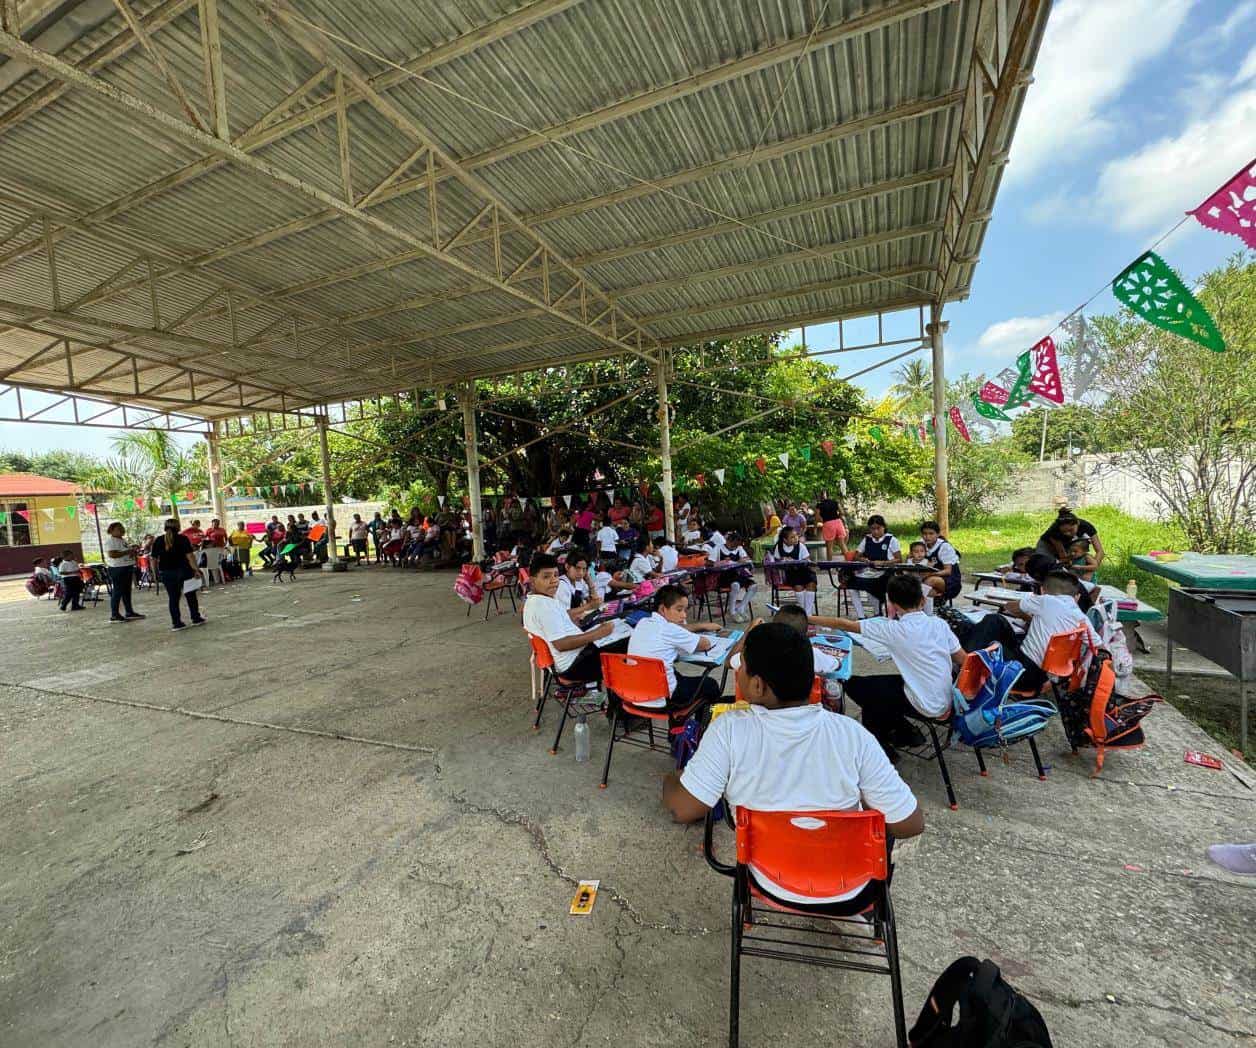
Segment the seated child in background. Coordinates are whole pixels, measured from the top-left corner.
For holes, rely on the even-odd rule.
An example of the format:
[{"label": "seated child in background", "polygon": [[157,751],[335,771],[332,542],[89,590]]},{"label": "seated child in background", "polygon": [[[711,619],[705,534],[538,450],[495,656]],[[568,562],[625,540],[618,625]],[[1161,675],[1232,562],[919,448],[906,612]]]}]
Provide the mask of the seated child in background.
[{"label": "seated child in background", "polygon": [[1069,548],[1069,562],[1072,572],[1086,582],[1091,582],[1098,565],[1097,559],[1091,552],[1089,540],[1083,537],[1075,538]]},{"label": "seated child in background", "polygon": [[674,544],[670,539],[666,537],[655,543],[659,564],[659,572],[666,573],[677,571],[679,554]]},{"label": "seated child in background", "polygon": [[[790,604],[781,607],[774,615],[770,622],[786,625],[806,638],[808,634],[808,628],[812,621],[799,605]],[[814,673],[819,676],[826,676],[837,672],[840,668],[840,661],[829,653],[813,647]],[[729,651],[728,664],[734,671],[741,665],[741,654],[751,631],[763,624],[761,620],[756,619],[748,628],[746,632]]]},{"label": "seated child in background", "polygon": [[927,575],[923,581],[932,588],[935,598],[951,599],[959,594],[962,584],[962,578],[959,565],[960,556],[953,546],[940,532],[940,526],[934,521],[926,521],[920,526],[921,535],[926,545],[926,560],[935,570],[934,574]]},{"label": "seated child in background", "polygon": [[545,552],[549,554],[554,554],[564,550],[570,546],[571,542],[571,530],[565,527],[560,529],[558,533],[549,543],[546,548]]},{"label": "seated child in background", "polygon": [[765,554],[765,565],[770,559],[774,566],[778,566],[782,573],[783,588],[794,591],[797,600],[808,614],[814,614],[816,606],[817,575],[808,562],[810,558],[808,548],[791,527],[784,526],[779,530],[776,542]]},{"label": "seated child in background", "polygon": [[697,551],[702,544],[702,523],[697,513],[692,513],[681,532],[681,546],[687,550]]},{"label": "seated child in background", "polygon": [[895,536],[888,532],[884,517],[878,513],[867,518],[866,533],[856,548],[856,557],[869,561],[872,566],[854,573],[847,581],[848,591],[853,601],[857,616],[862,618],[865,613],[861,593],[866,592],[872,595],[879,604],[884,601],[888,579],[887,573],[880,566],[903,561],[901,547]]},{"label": "seated child in background", "polygon": [[1013,585],[1024,586],[1030,585],[1033,581],[1028,573],[1028,560],[1035,552],[1033,547],[1021,547],[1014,551],[1010,563],[1000,566],[996,569],[1004,578],[1005,582]]},{"label": "seated child in background", "polygon": [[730,530],[719,549],[712,548],[708,556],[715,562],[733,561],[739,566],[727,568],[720,573],[718,585],[721,589],[727,588],[729,592],[729,615],[733,621],[748,621],[750,602],[757,587],[754,578],[753,560],[736,531]]},{"label": "seated child in background", "polygon": [[42,579],[49,587],[54,583],[53,575],[49,568],[45,565],[42,557],[38,557],[33,559],[32,566],[33,566],[32,577]]},{"label": "seated child in background", "polygon": [[[736,686],[751,708],[725,714],[710,725],[683,773],[665,777],[662,800],[678,823],[699,822],[723,796],[733,807],[761,811],[855,811],[865,807],[883,812],[891,838],[904,839],[923,833],[924,821],[916,800],[866,729],[848,717],[836,716],[809,701],[814,676],[813,657],[807,638],[783,623],[772,622],[749,631]],[[818,903],[848,903],[851,913],[863,908],[866,885],[856,885],[843,894],[823,899],[801,898],[775,884],[763,872],[751,866],[751,873],[762,890],[787,901]]]},{"label": "seated child in background", "polygon": [[[908,552],[907,563],[925,567],[930,565],[927,553],[927,547],[923,540],[916,540],[910,544]],[[930,611],[932,607],[932,599],[935,591],[926,578],[921,577],[922,594],[926,601],[926,611]]]},{"label": "seated child in background", "polygon": [[623,572],[619,570],[619,562],[615,560],[604,559],[597,567],[592,584],[599,596],[604,600],[614,596],[622,596],[631,593],[636,587],[636,583],[623,580]]},{"label": "seated child in background", "polygon": [[673,666],[678,656],[709,650],[712,645],[710,639],[698,635],[703,632],[719,631],[720,626],[714,623],[686,624],[688,594],[682,587],[666,584],[657,593],[656,610],[647,618],[641,620],[633,630],[628,645],[628,654],[659,659],[664,665],[670,698],[646,701],[639,705],[655,708],[666,707],[670,710],[685,710],[696,701],[709,702],[719,701],[720,687],[709,675],[696,676],[677,676]]},{"label": "seated child in background", "polygon": [[961,666],[966,655],[954,633],[943,619],[924,614],[920,581],[912,575],[900,573],[891,576],[886,587],[887,604],[898,613],[896,618],[877,617],[858,621],[826,617],[811,617],[811,623],[861,635],[886,647],[899,675],[854,676],[845,684],[846,695],[861,707],[863,724],[879,741],[892,761],[898,759],[894,745],[916,745],[923,741],[923,734],[906,720],[909,713],[931,718],[941,717],[951,708],[953,669]]},{"label": "seated child in background", "polygon": [[641,582],[653,576],[657,570],[653,540],[647,535],[638,540],[636,551],[629,564],[623,580],[627,582]]},{"label": "seated child in background", "polygon": [[601,680],[601,652],[622,653],[627,652],[629,628],[620,620],[607,621],[583,632],[576,623],[583,613],[577,609],[566,609],[555,597],[559,582],[558,562],[551,555],[541,553],[534,556],[531,562],[531,591],[524,603],[523,624],[526,631],[545,640],[554,659],[556,673],[568,680],[591,682]]},{"label": "seated child in background", "polygon": [[588,555],[582,551],[574,550],[568,554],[553,598],[566,609],[574,609],[579,608],[586,612],[602,600],[590,588],[588,580]]}]

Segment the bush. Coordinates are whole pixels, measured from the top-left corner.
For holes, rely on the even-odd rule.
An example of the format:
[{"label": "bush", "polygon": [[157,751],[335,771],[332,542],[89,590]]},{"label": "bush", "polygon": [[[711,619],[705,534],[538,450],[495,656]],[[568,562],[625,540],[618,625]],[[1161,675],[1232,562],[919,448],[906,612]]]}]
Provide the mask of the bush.
[{"label": "bush", "polygon": [[[953,434],[948,446],[949,521],[952,528],[965,525],[988,516],[1022,483],[1022,472],[1031,460],[1008,438],[966,443]],[[936,504],[931,474],[930,481],[918,498],[924,515],[931,516]]]}]

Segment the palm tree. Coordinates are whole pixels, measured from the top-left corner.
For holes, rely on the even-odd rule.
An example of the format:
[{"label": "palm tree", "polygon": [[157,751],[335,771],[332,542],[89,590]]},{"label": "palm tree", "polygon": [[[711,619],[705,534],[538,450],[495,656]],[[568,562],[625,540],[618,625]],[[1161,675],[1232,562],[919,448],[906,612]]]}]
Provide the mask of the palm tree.
[{"label": "palm tree", "polygon": [[896,382],[889,388],[892,393],[910,402],[922,399],[929,400],[932,396],[932,379],[930,366],[918,358],[900,366],[893,372]]},{"label": "palm tree", "polygon": [[191,453],[181,448],[167,432],[155,430],[138,430],[124,433],[110,441],[114,455],[87,481],[90,487],[103,491],[141,496],[154,503],[159,500],[171,502],[173,516],[178,517],[177,496],[191,487],[199,487],[203,471]]}]

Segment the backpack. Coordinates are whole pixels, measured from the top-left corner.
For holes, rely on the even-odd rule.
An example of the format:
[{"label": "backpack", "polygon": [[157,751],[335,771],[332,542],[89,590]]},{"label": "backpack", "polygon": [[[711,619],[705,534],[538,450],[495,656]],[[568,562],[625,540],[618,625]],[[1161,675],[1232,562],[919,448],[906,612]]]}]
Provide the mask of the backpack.
[{"label": "backpack", "polygon": [[51,587],[47,577],[43,575],[36,574],[27,579],[25,583],[25,588],[30,595],[37,598],[46,595]]},{"label": "backpack", "polygon": [[[909,1041],[913,1048],[1051,1048],[1052,1044],[1045,1022],[1035,1006],[1002,978],[998,966],[988,959],[980,962],[973,956],[965,956],[953,962],[935,983],[916,1023],[910,1031]],[[951,1025],[956,1004],[960,1007],[958,1024]]]},{"label": "backpack", "polygon": [[1078,687],[1070,689],[1062,699],[1060,706],[1061,719],[1068,741],[1074,752],[1084,746],[1093,746],[1097,749],[1096,765],[1092,778],[1102,770],[1106,749],[1134,749],[1143,745],[1146,739],[1140,723],[1162,699],[1159,695],[1150,694],[1136,700],[1123,702],[1116,688],[1116,676],[1109,653],[1101,650],[1095,653],[1087,670]]},{"label": "backpack", "polygon": [[1001,746],[1040,733],[1057,710],[1052,703],[1044,699],[1015,697],[1011,691],[1023,673],[1023,664],[1014,660],[1005,661],[1000,646],[969,653],[964,669],[953,691],[954,727],[962,742],[974,748],[989,748]]},{"label": "backpack", "polygon": [[1087,612],[1087,617],[1100,637],[1101,647],[1107,650],[1111,657],[1118,691],[1128,684],[1134,668],[1134,659],[1129,650],[1124,630],[1119,621],[1119,610],[1115,601],[1101,598]]},{"label": "backpack", "polygon": [[464,564],[460,569],[459,574],[454,584],[454,590],[457,596],[471,605],[476,605],[484,599],[483,573],[479,566],[472,564]]}]

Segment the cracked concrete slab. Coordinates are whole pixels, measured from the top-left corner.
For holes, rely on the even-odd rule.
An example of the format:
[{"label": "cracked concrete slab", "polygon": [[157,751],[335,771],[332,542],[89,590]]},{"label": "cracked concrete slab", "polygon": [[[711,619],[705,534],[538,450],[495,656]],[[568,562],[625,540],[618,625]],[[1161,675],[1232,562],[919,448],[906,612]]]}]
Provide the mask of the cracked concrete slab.
[{"label": "cracked concrete slab", "polygon": [[[704,865],[698,828],[672,826],[658,805],[663,756],[627,749],[616,753],[609,790],[596,789],[607,725],[593,722],[593,761],[575,764],[569,744],[552,757],[553,712],[534,735],[524,645],[517,617],[467,618],[447,576],[366,569],[335,577],[305,575],[283,588],[260,578],[206,595],[207,627],[174,636],[163,629],[163,600],[145,594],[146,623],[109,627],[100,609],[70,617],[45,604],[7,605],[0,626],[0,828],[4,843],[0,890],[0,1044],[17,1046],[400,1045],[718,1045],[726,1036],[729,885]],[[1018,748],[982,779],[969,752],[949,756],[961,807],[949,812],[935,767],[906,760],[902,770],[926,808],[927,834],[898,850],[894,888],[909,1014],[948,961],[966,952],[993,957],[1044,1012],[1057,1044],[1123,1048],[1163,1045],[1234,1046],[1256,1041],[1256,967],[1251,949],[1256,885],[1207,865],[1207,844],[1256,837],[1256,793],[1233,774],[1183,765],[1183,749],[1219,749],[1171,708],[1153,713],[1144,751],[1112,756],[1101,779],[1089,779],[1089,761],[1068,756],[1056,725],[1044,737],[1045,784]],[[892,1045],[887,979],[750,960],[743,966],[743,1045]],[[591,917],[566,915],[578,879],[599,878],[603,888]]]}]

